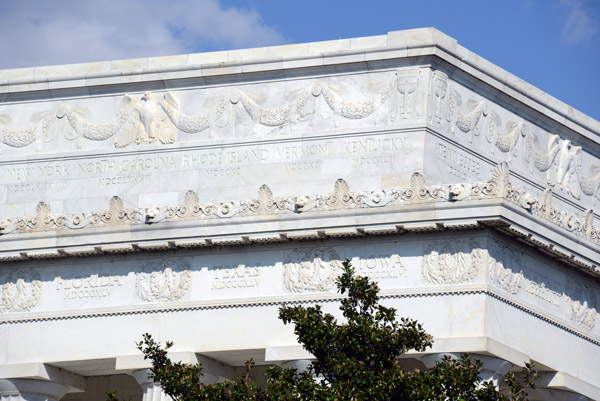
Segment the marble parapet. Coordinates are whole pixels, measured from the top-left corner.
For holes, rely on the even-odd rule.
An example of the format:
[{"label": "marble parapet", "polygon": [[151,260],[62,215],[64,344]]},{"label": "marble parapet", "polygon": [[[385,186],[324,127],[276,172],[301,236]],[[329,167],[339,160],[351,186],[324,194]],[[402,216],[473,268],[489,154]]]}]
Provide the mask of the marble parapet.
[{"label": "marble parapet", "polygon": [[[322,70],[320,77],[311,76],[279,79],[272,77],[239,82],[231,71],[228,84],[195,86],[123,94],[124,87],[107,86],[103,95],[45,98],[41,93],[36,100],[3,103],[2,146],[6,148],[0,167],[1,233],[7,240],[3,250],[34,255],[42,248],[60,254],[61,238],[68,236],[72,246],[92,242],[84,233],[97,238],[103,229],[113,235],[107,242],[126,242],[134,231],[162,238],[161,227],[174,221],[196,220],[225,227],[218,219],[274,215],[282,222],[292,213],[303,213],[302,220],[319,208],[302,204],[327,197],[333,180],[370,197],[362,206],[375,206],[391,212],[389,198],[420,182],[449,187],[427,201],[452,201],[460,210],[472,184],[485,182],[502,165],[520,204],[531,215],[543,216],[566,232],[583,233],[584,240],[597,243],[598,215],[593,211],[600,195],[600,164],[597,144],[582,125],[576,131],[547,116],[535,115],[534,109],[517,109],[504,92],[490,95],[487,85],[467,81],[464,71],[443,72],[448,66],[432,54],[429,66],[404,66],[412,57],[399,58],[391,69],[388,61],[377,68],[370,65],[367,71]],[[235,235],[235,225],[227,225],[218,235]],[[355,207],[357,202],[341,203],[333,208]],[[403,196],[405,204],[425,200]],[[19,122],[30,121],[27,128],[18,128]],[[348,226],[343,219],[332,225]]]}]

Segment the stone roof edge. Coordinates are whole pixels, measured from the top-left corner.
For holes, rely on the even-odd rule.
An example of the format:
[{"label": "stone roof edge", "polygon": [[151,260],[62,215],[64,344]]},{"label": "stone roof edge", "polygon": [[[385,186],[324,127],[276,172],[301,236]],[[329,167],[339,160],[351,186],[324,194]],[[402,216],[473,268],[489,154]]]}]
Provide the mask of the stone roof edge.
[{"label": "stone roof edge", "polygon": [[[0,95],[21,92],[53,90],[109,84],[140,83],[146,81],[166,80],[219,75],[231,75],[255,72],[319,66],[434,55],[537,111],[596,142],[600,136],[600,122],[586,115],[461,46],[456,40],[434,28],[422,28],[390,32],[386,35],[318,42],[226,51],[122,60],[4,70],[0,70]],[[106,78],[117,78],[114,82]]]},{"label": "stone roof edge", "polygon": [[412,222],[382,225],[355,224],[355,226],[336,228],[327,230],[321,229],[280,230],[251,234],[203,235],[196,237],[153,239],[131,239],[115,244],[100,243],[91,245],[74,244],[70,246],[57,244],[49,247],[26,249],[0,252],[0,264],[31,260],[42,260],[62,258],[87,257],[110,254],[125,254],[143,252],[157,252],[199,248],[248,246],[261,244],[304,241],[373,236],[399,236],[413,234],[454,231],[491,229],[509,236],[554,258],[567,265],[575,268],[600,280],[600,266],[578,252],[557,246],[555,242],[543,235],[537,234],[503,216],[486,216],[479,219],[461,219],[449,221]]}]

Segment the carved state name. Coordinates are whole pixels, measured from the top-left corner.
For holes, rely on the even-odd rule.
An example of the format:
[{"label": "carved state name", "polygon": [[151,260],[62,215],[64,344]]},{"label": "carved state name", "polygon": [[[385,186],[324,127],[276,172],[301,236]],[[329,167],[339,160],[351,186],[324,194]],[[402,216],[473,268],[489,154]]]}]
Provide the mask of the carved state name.
[{"label": "carved state name", "polygon": [[57,278],[56,281],[56,291],[63,291],[63,299],[74,299],[107,297],[112,294],[113,287],[122,286],[123,284],[119,276],[111,275],[102,275],[94,274],[87,277],[78,277],[69,279]]},{"label": "carved state name", "polygon": [[241,264],[236,266],[229,265],[219,266],[215,266],[214,271],[214,275],[211,288],[214,290],[231,289],[239,289],[251,287],[258,287],[260,282],[261,270],[259,265],[251,266]]},{"label": "carved state name", "polygon": [[240,166],[282,163],[285,169],[292,170],[320,168],[324,158],[334,156],[343,157],[356,154],[370,154],[374,155],[360,159],[369,163],[381,159],[389,162],[393,155],[403,152],[407,136],[397,136],[383,139],[368,137],[360,140],[342,141],[326,141],[298,142],[294,144],[283,146],[276,145],[258,148],[241,145],[228,150],[184,151],[172,154],[165,154],[150,156],[125,157],[117,155],[89,161],[68,161],[54,164],[30,162],[24,167],[0,167],[0,177],[11,192],[24,192],[65,188],[69,179],[94,179],[99,185],[133,184],[153,181],[153,173],[199,170],[203,171],[206,177],[218,177],[240,175],[242,171]]}]

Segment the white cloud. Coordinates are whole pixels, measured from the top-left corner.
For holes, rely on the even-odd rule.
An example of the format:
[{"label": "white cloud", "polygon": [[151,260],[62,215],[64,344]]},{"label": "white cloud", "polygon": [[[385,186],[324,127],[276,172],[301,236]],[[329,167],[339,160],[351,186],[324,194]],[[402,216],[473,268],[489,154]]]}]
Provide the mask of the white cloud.
[{"label": "white cloud", "polygon": [[11,2],[3,1],[0,6],[0,69],[8,68],[60,64],[178,54],[217,49],[263,46],[284,43],[283,35],[265,25],[257,11],[234,8],[226,8],[217,0],[66,0],[20,0]]},{"label": "white cloud", "polygon": [[564,43],[568,45],[586,44],[591,42],[593,38],[599,31],[599,23],[592,14],[590,9],[586,7],[583,0],[560,0],[560,5],[565,7],[568,9],[566,21],[562,27],[561,34],[561,38]]}]

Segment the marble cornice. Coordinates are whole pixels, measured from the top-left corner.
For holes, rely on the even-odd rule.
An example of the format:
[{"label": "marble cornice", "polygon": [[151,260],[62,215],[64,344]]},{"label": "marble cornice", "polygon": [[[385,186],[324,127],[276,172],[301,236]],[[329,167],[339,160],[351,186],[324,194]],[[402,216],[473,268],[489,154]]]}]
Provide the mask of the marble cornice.
[{"label": "marble cornice", "polygon": [[[494,227],[595,276],[600,276],[600,268],[596,263],[600,241],[600,229],[594,225],[592,209],[579,216],[558,210],[552,203],[552,191],[546,190],[538,197],[512,185],[508,165],[504,163],[497,166],[488,182],[428,186],[420,173],[413,174],[410,187],[371,191],[353,192],[343,179],[336,180],[332,193],[282,198],[276,197],[267,185],[260,186],[256,199],[215,203],[200,202],[196,193],[188,191],[182,205],[130,209],[117,197],[113,197],[107,210],[69,214],[54,214],[43,201],[38,205],[35,216],[0,220],[4,249],[0,256],[0,262],[79,256],[199,247],[247,245],[261,243],[374,235],[392,235],[404,233]],[[66,235],[68,244],[60,245],[60,239]],[[23,244],[34,245],[26,249]]]}]

